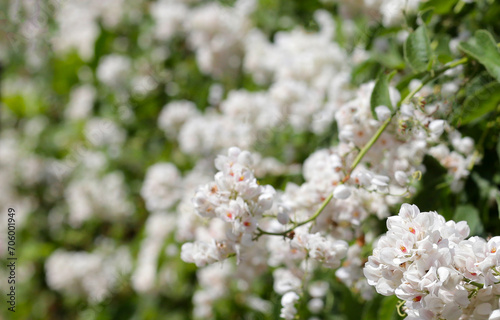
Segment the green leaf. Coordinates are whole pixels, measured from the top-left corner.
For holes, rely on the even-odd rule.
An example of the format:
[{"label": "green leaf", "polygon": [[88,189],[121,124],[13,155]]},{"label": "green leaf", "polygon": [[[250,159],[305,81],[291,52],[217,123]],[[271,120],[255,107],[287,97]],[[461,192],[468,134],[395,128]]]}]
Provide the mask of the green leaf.
[{"label": "green leaf", "polygon": [[454,60],[454,56],[451,51],[450,49],[450,45],[449,45],[451,38],[449,35],[445,34],[440,34],[435,36],[432,43],[431,44],[431,48],[434,52],[437,57],[437,60],[442,63],[445,64],[453,60]]},{"label": "green leaf", "polygon": [[390,50],[386,52],[377,52],[373,54],[372,58],[382,65],[383,66],[389,69],[398,69],[403,70],[405,67],[405,62],[403,58],[404,57],[401,57],[400,53],[395,50]]},{"label": "green leaf", "polygon": [[404,55],[405,59],[411,67],[413,69],[417,72],[421,72],[428,69],[432,62],[432,53],[430,45],[430,41],[428,35],[425,25],[422,25],[409,35],[404,45]]},{"label": "green leaf", "polygon": [[393,69],[402,70],[407,66],[401,51],[400,44],[394,40],[394,33],[398,31],[395,30],[383,29],[377,34],[377,37],[381,39],[383,38],[387,39],[387,46],[382,50],[378,50],[374,48],[372,55],[371,54],[372,59],[376,61],[384,67],[388,69],[395,70]]},{"label": "green leaf", "polygon": [[429,24],[431,21],[432,17],[434,14],[434,8],[426,8],[420,12],[420,15],[422,20],[425,24]]},{"label": "green leaf", "polygon": [[488,31],[484,30],[477,30],[474,37],[465,42],[461,42],[458,47],[461,50],[478,61],[485,66],[488,72],[500,82],[500,52],[497,46],[496,42],[493,37]]},{"label": "green leaf", "polygon": [[388,82],[392,81],[392,80],[397,73],[397,70],[393,70],[392,72],[387,75],[387,80]]},{"label": "green leaf", "polygon": [[378,313],[378,319],[383,320],[390,320],[399,319],[399,317],[397,311],[397,306],[399,302],[399,300],[394,294],[393,296],[385,297],[382,302],[381,306]]},{"label": "green leaf", "polygon": [[421,8],[420,8],[423,12],[423,10],[433,8],[435,13],[440,14],[446,14],[450,12],[455,4],[459,1],[457,0],[429,0],[429,1],[422,3]]},{"label": "green leaf", "polygon": [[466,221],[470,228],[470,235],[477,235],[482,233],[484,229],[480,218],[478,209],[473,206],[469,205],[460,205],[456,210],[454,215],[453,220],[457,221]]},{"label": "green leaf", "polygon": [[500,102],[500,83],[496,82],[492,82],[481,87],[468,96],[464,102],[463,107],[461,113],[461,124],[466,124],[471,122],[479,118],[496,109]]},{"label": "green leaf", "polygon": [[377,75],[381,67],[377,62],[369,59],[354,67],[351,76],[351,80],[354,85],[358,86],[375,78]]},{"label": "green leaf", "polygon": [[375,110],[376,107],[381,106],[386,106],[392,111],[393,109],[390,97],[389,90],[389,85],[388,76],[383,72],[381,72],[378,77],[375,84],[374,88],[372,92],[370,101],[372,114],[373,114],[374,118],[378,120]]}]

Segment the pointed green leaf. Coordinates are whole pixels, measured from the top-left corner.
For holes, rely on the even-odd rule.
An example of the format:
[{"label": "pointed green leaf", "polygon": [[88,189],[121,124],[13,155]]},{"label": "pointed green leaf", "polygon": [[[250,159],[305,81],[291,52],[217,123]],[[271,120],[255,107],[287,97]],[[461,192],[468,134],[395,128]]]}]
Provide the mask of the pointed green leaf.
[{"label": "pointed green leaf", "polygon": [[484,116],[488,113],[495,110],[500,103],[500,83],[496,82],[491,82],[476,90],[473,94],[468,96],[464,102],[463,107],[461,111],[460,120],[461,124],[466,124],[480,118]]},{"label": "pointed green leaf", "polygon": [[459,1],[457,0],[430,0],[426,2],[423,2],[420,9],[423,10],[431,8],[433,9],[435,13],[440,14],[446,14],[450,12],[455,4]]},{"label": "pointed green leaf", "polygon": [[433,15],[434,15],[434,8],[432,7],[428,8],[427,8],[420,11],[420,15],[423,22],[426,24],[430,23]]},{"label": "pointed green leaf", "polygon": [[404,45],[404,56],[409,65],[413,69],[417,72],[421,72],[428,69],[432,62],[432,54],[429,37],[425,25],[422,25],[409,35]]},{"label": "pointed green leaf", "polygon": [[485,66],[488,72],[500,82],[500,52],[497,46],[496,42],[493,37],[488,31],[484,30],[477,30],[474,37],[465,42],[461,42],[459,45],[459,49],[475,59]]},{"label": "pointed green leaf", "polygon": [[376,77],[381,67],[377,62],[371,59],[368,59],[362,63],[357,65],[353,67],[353,70],[351,75],[351,79],[352,83],[358,86],[363,83],[367,82]]},{"label": "pointed green leaf", "polygon": [[378,77],[375,84],[374,88],[372,92],[370,101],[372,114],[373,114],[374,118],[378,120],[375,110],[376,107],[381,106],[386,106],[392,111],[393,109],[390,97],[389,90],[389,83],[388,76],[383,72],[381,72]]},{"label": "pointed green leaf", "polygon": [[[439,34],[434,37],[434,41],[436,41],[437,42],[435,48],[433,48],[433,50],[438,61],[444,64],[453,61],[454,57],[450,49],[450,42],[451,38],[449,35],[445,34]],[[431,46],[432,48],[432,44],[431,42]]]}]

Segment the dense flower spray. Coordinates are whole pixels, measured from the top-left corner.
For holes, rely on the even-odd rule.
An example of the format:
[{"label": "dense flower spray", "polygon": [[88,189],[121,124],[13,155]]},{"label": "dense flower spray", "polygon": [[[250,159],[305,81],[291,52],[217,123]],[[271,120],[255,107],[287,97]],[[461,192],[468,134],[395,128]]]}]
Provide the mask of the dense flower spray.
[{"label": "dense flower spray", "polygon": [[395,295],[405,303],[402,309],[408,314],[407,319],[498,319],[498,310],[493,315],[492,310],[499,309],[500,281],[500,256],[497,252],[500,237],[494,237],[487,241],[479,237],[466,238],[469,234],[469,228],[466,222],[447,221],[436,212],[421,212],[416,205],[403,204],[398,215],[387,218],[387,233],[378,239],[373,252],[363,270],[369,284],[375,287],[378,293],[385,295]]}]

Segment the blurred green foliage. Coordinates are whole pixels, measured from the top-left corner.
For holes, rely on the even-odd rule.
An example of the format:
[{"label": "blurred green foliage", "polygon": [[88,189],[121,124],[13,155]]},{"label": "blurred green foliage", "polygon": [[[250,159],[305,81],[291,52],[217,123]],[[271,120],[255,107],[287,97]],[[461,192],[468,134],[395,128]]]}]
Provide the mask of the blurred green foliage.
[{"label": "blurred green foliage", "polygon": [[[318,29],[312,17],[316,9],[324,9],[333,14],[339,26],[336,40],[351,51],[357,46],[362,46],[370,52],[370,59],[354,68],[351,82],[356,85],[375,79],[383,68],[397,71],[396,77],[418,77],[413,72],[425,72],[432,63],[429,57],[409,56],[410,67],[405,61],[403,47],[394,40],[398,32],[416,30],[410,37],[407,45],[410,52],[423,43],[426,51],[436,57],[438,66],[454,59],[449,47],[450,37],[456,37],[461,25],[472,31],[486,28],[492,36],[485,58],[482,52],[485,33],[476,34],[476,42],[465,42],[461,46],[473,61],[464,68],[465,78],[463,88],[456,97],[455,108],[450,116],[464,134],[475,138],[482,161],[472,169],[473,174],[467,179],[464,190],[457,194],[451,192],[444,170],[437,161],[429,157],[424,162],[426,169],[417,194],[407,201],[417,204],[422,211],[435,210],[449,219],[469,221],[472,235],[490,236],[500,234],[500,148],[499,85],[500,55],[494,46],[500,39],[500,1],[465,4],[456,12],[458,0],[431,0],[422,5],[428,30],[416,28],[416,17],[408,17],[406,24],[389,30],[371,22],[369,17],[355,16],[354,21],[359,32],[351,39],[341,32],[343,17],[339,14],[337,5],[313,1],[260,0],[253,18],[256,25],[272,38],[278,32],[300,25],[309,30]],[[215,81],[198,69],[193,52],[187,49],[185,39],[177,38],[170,42],[168,49],[171,54],[162,66],[179,86],[179,92],[173,96],[166,95],[163,89],[167,81],[159,70],[150,70],[158,87],[146,96],[135,95],[131,100],[135,119],[124,125],[128,135],[123,154],[112,162],[112,168],[122,171],[131,190],[137,211],[131,219],[114,224],[91,220],[79,228],[66,228],[56,232],[47,232],[50,227],[49,213],[59,199],[46,199],[42,184],[24,192],[36,192],[40,207],[30,215],[25,228],[18,233],[18,254],[20,263],[32,266],[29,279],[20,279],[15,317],[1,309],[3,319],[169,319],[191,319],[192,294],[196,286],[195,267],[176,258],[160,257],[159,265],[170,264],[177,271],[175,285],[163,288],[160,294],[139,295],[132,290],[129,281],[123,280],[117,293],[98,305],[90,305],[81,299],[65,296],[49,289],[45,280],[44,261],[57,247],[72,250],[92,250],[96,234],[111,237],[119,243],[128,245],[136,257],[148,214],[139,192],[147,167],[159,161],[170,161],[183,171],[191,169],[197,160],[183,155],[174,142],[168,141],[155,125],[161,108],[171,100],[186,99],[194,101],[201,111],[206,107],[209,88]],[[2,104],[17,117],[15,122],[1,124],[15,128],[24,120],[43,114],[51,125],[38,137],[37,154],[61,159],[76,151],[67,148],[82,139],[82,126],[69,126],[62,121],[64,108],[72,88],[79,82],[78,72],[84,65],[94,74],[101,57],[112,52],[114,40],[124,36],[131,44],[127,53],[134,60],[148,54],[148,49],[138,46],[139,28],[151,28],[151,21],[144,24],[123,26],[116,34],[102,29],[95,45],[95,56],[89,63],[83,62],[75,52],[62,57],[49,54],[48,64],[35,73],[27,67],[14,49],[9,56],[9,64],[5,65],[2,78],[29,78],[39,85],[28,95],[2,95]],[[327,296],[327,311],[321,315],[322,319],[365,320],[378,319],[382,320],[399,319],[396,308],[398,301],[395,297],[378,297],[366,303],[359,296],[335,280],[334,271],[324,269],[319,277],[328,281],[333,289]],[[279,154],[283,162],[300,163],[315,150],[335,143],[336,128],[332,127],[321,137],[306,133],[297,136],[290,128],[282,128],[268,134],[258,149],[264,156]],[[269,276],[252,284],[257,295],[272,302],[274,312],[270,317],[247,308],[238,295],[230,296],[215,305],[217,319],[275,319],[279,317],[280,297],[272,290],[272,280]],[[119,102],[112,92],[104,92],[94,77],[93,82],[99,92],[94,111],[99,115],[117,117]],[[226,90],[242,88],[254,91],[262,88],[241,72],[235,78],[221,79]],[[262,181],[283,189],[287,182],[302,183],[302,176],[277,176]],[[374,39],[387,39],[389,44],[384,52],[373,45]],[[300,310],[304,319],[312,315],[303,305]],[[384,222],[377,221],[374,226],[384,232]],[[294,154],[285,153],[287,146],[293,146]],[[371,227],[375,221],[369,220],[365,223]],[[220,1],[229,6],[234,1]],[[40,49],[50,50],[50,43]]]}]

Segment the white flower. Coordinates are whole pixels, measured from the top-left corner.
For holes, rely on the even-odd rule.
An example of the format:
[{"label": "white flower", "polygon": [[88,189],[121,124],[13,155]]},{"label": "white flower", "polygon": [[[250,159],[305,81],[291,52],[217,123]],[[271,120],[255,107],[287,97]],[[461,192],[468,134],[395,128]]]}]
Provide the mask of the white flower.
[{"label": "white flower", "polygon": [[283,294],[290,291],[296,291],[300,290],[302,283],[301,279],[295,275],[289,270],[282,268],[276,269],[273,273],[274,283],[273,287],[275,292],[279,294]]},{"label": "white flower", "polygon": [[457,141],[452,140],[452,143],[455,149],[465,155],[470,155],[474,149],[474,141],[472,138],[468,137],[463,137],[465,138],[460,139]]},{"label": "white flower", "polygon": [[334,198],[339,199],[346,199],[350,197],[351,195],[351,193],[350,188],[349,188],[342,184],[336,187],[333,193]]},{"label": "white flower", "polygon": [[307,248],[311,257],[312,258],[321,262],[322,262],[325,267],[332,268],[337,268],[340,264],[340,260],[345,257],[348,248],[348,244],[342,240],[336,240],[330,239],[323,237],[318,233],[307,236]]},{"label": "white flower", "polygon": [[342,128],[339,133],[339,137],[340,141],[345,142],[349,142],[353,140],[354,136],[353,128],[351,127],[345,126],[347,127]]},{"label": "white flower", "polygon": [[309,293],[312,297],[316,298],[320,298],[324,297],[327,293],[329,286],[328,282],[324,281],[318,281],[311,283],[309,286]]},{"label": "white flower", "polygon": [[214,176],[214,181],[199,187],[192,200],[197,213],[201,216],[209,219],[216,218],[227,223],[224,228],[225,239],[211,243],[204,241],[183,244],[182,259],[187,262],[193,262],[199,265],[204,265],[226,258],[229,253],[236,253],[239,261],[252,246],[252,234],[257,228],[259,221],[265,211],[270,209],[273,205],[276,192],[271,185],[260,186],[253,174],[253,156],[247,151],[242,151],[236,147],[230,147],[226,156],[221,155],[216,158],[215,163],[216,168],[220,170]]},{"label": "white flower", "polygon": [[186,100],[180,101],[174,101],[164,106],[158,118],[158,125],[160,129],[164,131],[168,138],[176,138],[180,130],[184,123],[188,121],[189,119],[199,115],[199,113],[194,103]]},{"label": "white flower", "polygon": [[91,113],[96,95],[96,90],[93,86],[89,85],[82,85],[77,87],[76,87],[71,90],[70,99],[66,110],[65,111],[65,117],[69,119],[83,119],[89,116]]},{"label": "white flower", "polygon": [[97,77],[100,81],[109,86],[114,87],[119,86],[130,73],[131,62],[128,57],[116,54],[112,54],[103,57],[100,59],[98,68],[97,69]]},{"label": "white flower", "polygon": [[225,259],[229,254],[234,252],[232,247],[225,242],[217,242],[214,240],[210,242],[206,242],[200,241],[192,243],[186,243],[182,245],[181,250],[181,259],[186,262],[195,263],[199,267],[200,267]]},{"label": "white flower", "polygon": [[322,299],[316,298],[312,298],[308,303],[308,309],[313,313],[318,313],[322,311],[324,307],[324,303]]},{"label": "white flower", "polygon": [[297,312],[297,309],[295,308],[295,304],[299,299],[300,298],[297,293],[291,291],[284,294],[281,301],[282,307],[280,315],[280,317],[289,320],[294,319]]},{"label": "white flower", "polygon": [[181,182],[182,181],[179,170],[172,163],[157,163],[148,169],[143,186],[141,190],[141,194],[146,203],[146,207],[151,211],[160,211],[169,209],[180,197],[182,195]]}]

